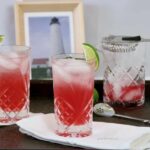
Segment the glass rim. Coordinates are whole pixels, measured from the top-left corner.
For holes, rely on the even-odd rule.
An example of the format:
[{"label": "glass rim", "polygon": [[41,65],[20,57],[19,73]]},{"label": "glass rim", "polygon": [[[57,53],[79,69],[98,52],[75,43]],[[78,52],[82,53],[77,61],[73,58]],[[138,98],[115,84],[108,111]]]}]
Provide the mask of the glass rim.
[{"label": "glass rim", "polygon": [[19,47],[23,47],[29,50],[31,50],[31,47],[29,46],[23,45],[19,45],[11,44],[13,45],[9,44],[11,45],[7,44],[9,45],[2,44],[1,46],[0,44],[0,48],[3,47],[9,47],[7,48],[11,47],[9,48],[13,47],[17,47],[15,48]]},{"label": "glass rim", "polygon": [[[87,60],[84,53],[68,53],[64,54],[57,54],[53,56],[52,55],[51,61],[52,65],[55,61],[64,60],[70,59],[78,61],[83,61],[91,68],[92,68],[91,64],[95,64],[95,58],[92,58]],[[69,65],[67,66],[71,66],[73,65]],[[68,57],[63,57],[66,56]]]},{"label": "glass rim", "polygon": [[[83,60],[87,62],[91,62],[89,61],[93,62],[91,61],[95,62],[95,58],[92,58],[87,60],[85,56],[84,52],[82,53],[71,53],[57,54],[53,56],[51,56],[51,61],[61,59],[70,59]],[[63,57],[63,56],[67,56],[68,57]]]},{"label": "glass rim", "polygon": [[85,57],[84,53],[66,53],[62,54],[57,54],[53,56],[50,57],[53,59],[68,59],[71,58],[69,59],[78,58],[83,58],[81,59],[86,60]]}]

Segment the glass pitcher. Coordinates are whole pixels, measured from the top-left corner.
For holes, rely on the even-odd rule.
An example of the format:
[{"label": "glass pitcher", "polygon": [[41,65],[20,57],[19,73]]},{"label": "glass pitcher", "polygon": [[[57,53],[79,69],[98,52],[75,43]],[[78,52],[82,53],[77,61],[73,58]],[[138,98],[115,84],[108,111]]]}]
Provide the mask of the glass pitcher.
[{"label": "glass pitcher", "polygon": [[104,94],[103,98],[104,102],[110,104],[111,106],[118,107],[129,107],[142,106],[144,103],[145,80],[145,47],[146,45],[144,41],[142,41],[140,37],[130,37],[114,36],[111,36],[103,38],[102,43],[102,48],[104,56],[104,60],[106,61],[106,65],[104,73],[104,82],[103,86]]}]

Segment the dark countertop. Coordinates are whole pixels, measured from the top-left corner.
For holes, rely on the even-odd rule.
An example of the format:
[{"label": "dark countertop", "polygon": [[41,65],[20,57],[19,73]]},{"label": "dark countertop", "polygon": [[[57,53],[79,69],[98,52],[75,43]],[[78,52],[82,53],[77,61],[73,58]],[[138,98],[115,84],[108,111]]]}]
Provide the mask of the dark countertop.
[{"label": "dark countertop", "polygon": [[[48,142],[38,140],[29,136],[23,134],[19,132],[18,128],[16,125],[12,125],[10,126],[6,126],[0,127],[0,149],[80,149],[78,148],[74,148],[67,146],[65,146]],[[53,112],[53,101],[46,97],[32,97],[31,100],[30,108],[31,112],[40,113],[38,112],[47,113]],[[124,114],[132,116],[141,118],[150,119],[150,102],[147,98],[145,104],[143,107],[139,108],[132,109],[128,110],[118,110],[117,112],[121,114]],[[117,123],[134,125],[141,126],[147,126],[142,123],[114,117],[109,118],[105,117],[99,117],[95,115],[94,116],[94,121],[100,121]]]}]

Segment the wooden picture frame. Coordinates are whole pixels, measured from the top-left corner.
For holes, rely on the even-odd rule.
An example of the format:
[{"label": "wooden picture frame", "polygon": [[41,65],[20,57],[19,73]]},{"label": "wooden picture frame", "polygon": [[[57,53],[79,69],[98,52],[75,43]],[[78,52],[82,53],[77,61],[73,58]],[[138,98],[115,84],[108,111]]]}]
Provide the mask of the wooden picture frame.
[{"label": "wooden picture frame", "polygon": [[73,43],[74,51],[72,52],[81,53],[83,52],[82,45],[82,43],[85,42],[84,25],[83,6],[82,0],[24,0],[22,1],[17,1],[15,5],[15,22],[16,40],[16,44],[19,45],[24,45],[31,46],[32,49],[32,45],[29,44],[29,42],[27,42],[26,29],[25,15],[29,13],[47,13],[47,12],[51,13],[58,12],[59,14],[65,12],[71,12],[72,16],[73,26],[72,25],[73,35]]},{"label": "wooden picture frame", "polygon": [[16,40],[16,44],[19,45],[24,45],[25,43],[25,39],[24,20],[24,13],[27,12],[45,12],[52,11],[50,12],[59,11],[57,12],[66,11],[70,11],[73,13],[74,31],[74,43],[76,52],[81,52],[82,50],[82,43],[85,42],[84,26],[83,5],[82,0],[54,0],[38,1],[34,0],[36,1],[30,1],[16,2],[15,7],[15,22]]}]

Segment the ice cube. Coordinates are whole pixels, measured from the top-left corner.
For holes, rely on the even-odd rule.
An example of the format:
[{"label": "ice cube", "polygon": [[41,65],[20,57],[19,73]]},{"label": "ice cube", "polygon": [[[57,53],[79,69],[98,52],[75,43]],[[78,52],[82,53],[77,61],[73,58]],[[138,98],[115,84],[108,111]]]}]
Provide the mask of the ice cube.
[{"label": "ice cube", "polygon": [[27,56],[26,58],[22,58],[22,60],[20,64],[20,68],[21,72],[23,75],[28,72],[30,68],[29,67],[29,60]]},{"label": "ice cube", "polygon": [[111,73],[108,74],[108,82],[112,84],[113,88],[113,95],[114,99],[118,100],[120,98],[121,92],[122,87],[127,86],[132,82],[131,78],[130,78],[125,70],[125,69],[120,66],[117,66],[113,68]]},{"label": "ice cube", "polygon": [[14,70],[14,69],[18,68],[18,65],[15,63],[9,58],[7,58],[1,55],[0,58],[0,66],[1,66],[6,69],[10,70]]},{"label": "ice cube", "polygon": [[127,69],[126,71],[123,67],[118,66],[114,68],[112,72],[112,73],[109,74],[108,79],[109,82],[114,85],[118,84],[122,87],[130,85],[133,81],[133,79]]},{"label": "ice cube", "polygon": [[[61,60],[54,62],[53,67],[54,78],[58,78],[60,81],[68,83],[70,86],[71,88],[73,84],[75,84],[81,86],[82,86],[86,84],[89,88],[91,88],[89,84],[91,77],[93,74],[92,70],[91,69],[86,62],[85,62],[78,60],[68,59],[64,59],[66,60]],[[59,84],[61,84],[57,82],[59,81],[55,81]],[[62,65],[63,63],[63,67]]]},{"label": "ice cube", "polygon": [[127,86],[131,84],[133,80],[129,75],[128,73],[125,73],[122,77],[120,81],[121,88],[122,87],[123,87]]},{"label": "ice cube", "polygon": [[116,101],[117,100],[118,100],[121,94],[121,88],[120,84],[116,84],[118,83],[114,84],[113,89],[113,93],[114,91],[113,96]]},{"label": "ice cube", "polygon": [[18,58],[19,56],[16,52],[10,51],[7,55],[8,58]]},{"label": "ice cube", "polygon": [[135,97],[140,97],[142,95],[141,90],[140,88],[134,88],[136,89],[132,89],[124,95],[122,99],[125,101],[133,101]]},{"label": "ice cube", "polygon": [[66,65],[67,61],[66,59],[60,59],[53,62],[53,63],[57,65],[62,67]]},{"label": "ice cube", "polygon": [[13,51],[9,52],[9,55],[8,53],[7,57],[12,59],[15,63],[19,64],[21,60],[22,57],[18,54],[15,52],[11,52]]},{"label": "ice cube", "polygon": [[59,81],[63,81],[67,83],[70,83],[71,82],[71,78],[67,72],[65,71],[63,67],[56,65],[58,64],[53,64],[53,68],[52,66],[53,71],[53,75],[56,82],[57,83],[60,85],[62,83],[59,83]]},{"label": "ice cube", "polygon": [[91,69],[88,64],[85,64],[87,63],[81,60],[72,60],[74,59],[70,60],[72,59],[68,60],[68,63],[64,66],[65,70],[71,73],[72,74],[79,74],[77,75],[87,74],[92,71],[91,70]]}]

